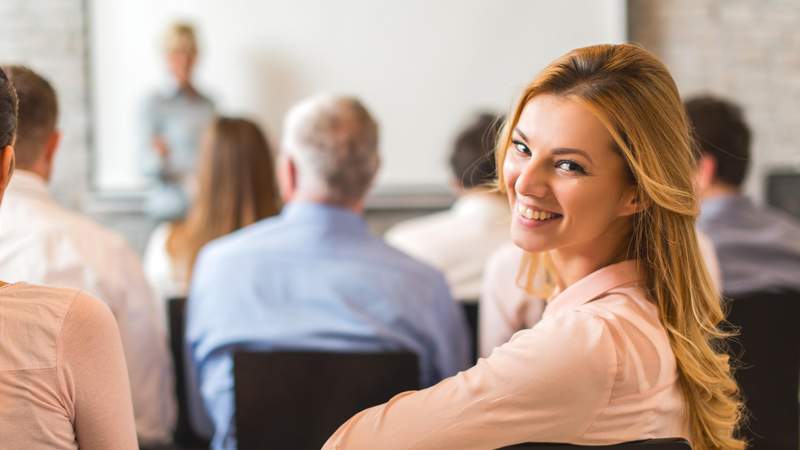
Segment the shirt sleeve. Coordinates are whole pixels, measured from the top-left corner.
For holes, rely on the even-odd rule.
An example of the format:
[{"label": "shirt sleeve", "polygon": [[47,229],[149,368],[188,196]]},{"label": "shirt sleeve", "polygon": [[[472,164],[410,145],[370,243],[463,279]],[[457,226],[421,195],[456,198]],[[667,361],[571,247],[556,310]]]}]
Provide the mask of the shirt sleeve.
[{"label": "shirt sleeve", "polygon": [[61,340],[61,366],[67,397],[72,399],[76,437],[80,450],[117,450],[138,449],[128,377],[119,333],[113,316],[105,304],[83,293],[79,293],[65,318]]},{"label": "shirt sleeve", "polygon": [[617,371],[616,345],[604,321],[586,313],[574,312],[543,321],[534,328],[518,332],[511,341],[495,350],[489,358],[479,360],[477,365],[428,389],[400,394],[385,404],[362,411],[340,427],[322,449],[433,449],[456,448],[464,450],[482,450],[527,442],[570,442],[582,435],[608,403]]},{"label": "shirt sleeve", "polygon": [[141,151],[140,160],[141,170],[144,175],[152,177],[158,174],[161,168],[161,162],[153,147],[153,139],[163,133],[162,128],[162,120],[158,111],[159,97],[154,94],[149,97],[142,103],[140,115],[140,134],[139,139],[142,150]]},{"label": "shirt sleeve", "polygon": [[133,395],[133,400],[137,432],[140,440],[146,444],[161,443],[170,441],[176,418],[176,402],[174,392],[174,371],[167,344],[166,329],[166,306],[156,300],[144,274],[140,260],[130,247],[124,245],[116,251],[115,270],[108,272],[109,293],[114,297],[109,303],[114,310],[123,344]]}]

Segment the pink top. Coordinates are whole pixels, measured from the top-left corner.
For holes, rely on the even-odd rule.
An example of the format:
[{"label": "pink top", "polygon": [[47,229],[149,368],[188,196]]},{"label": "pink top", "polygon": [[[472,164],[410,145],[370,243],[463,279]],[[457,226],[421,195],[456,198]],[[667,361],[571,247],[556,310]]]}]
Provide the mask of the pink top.
[{"label": "pink top", "polygon": [[67,449],[96,450],[125,450],[138,448],[129,385],[121,341],[115,320],[106,305],[78,290],[44,287],[18,283],[0,288],[0,442],[2,449],[62,450]]},{"label": "pink top", "polygon": [[399,394],[388,402],[361,412],[340,427],[325,445],[323,449],[439,449],[486,450],[524,442],[559,442],[589,445],[609,444],[648,438],[689,437],[685,406],[677,380],[676,362],[665,331],[659,321],[657,308],[644,294],[634,260],[603,267],[570,286],[550,301],[540,322],[531,328],[517,332],[509,342],[495,349],[488,358],[481,358],[475,367],[457,374],[428,389]]}]

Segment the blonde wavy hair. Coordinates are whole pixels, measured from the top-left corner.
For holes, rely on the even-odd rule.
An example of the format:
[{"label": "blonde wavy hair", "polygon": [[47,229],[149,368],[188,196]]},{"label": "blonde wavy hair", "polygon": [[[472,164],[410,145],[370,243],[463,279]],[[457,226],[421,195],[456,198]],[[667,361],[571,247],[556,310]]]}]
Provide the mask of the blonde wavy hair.
[{"label": "blonde wavy hair", "polygon": [[[550,94],[564,97],[583,104],[602,122],[612,137],[619,153],[625,161],[640,200],[646,206],[643,211],[633,216],[633,229],[627,253],[636,260],[644,277],[647,293],[657,306],[677,361],[679,380],[686,403],[690,435],[694,450],[745,449],[745,443],[734,435],[742,414],[738,386],[732,377],[729,360],[721,347],[728,335],[718,327],[725,317],[719,296],[713,286],[700,253],[695,227],[698,205],[692,178],[695,162],[685,114],[677,88],[666,67],[650,53],[634,44],[592,46],[573,50],[549,64],[528,86],[510,114],[498,139],[497,152],[497,167],[502,167],[506,152],[511,144],[511,134],[526,104],[537,95]],[[560,281],[546,252],[525,255],[518,280],[530,293],[537,287],[535,294],[550,296]],[[504,190],[503,174],[499,171],[498,188]]]}]

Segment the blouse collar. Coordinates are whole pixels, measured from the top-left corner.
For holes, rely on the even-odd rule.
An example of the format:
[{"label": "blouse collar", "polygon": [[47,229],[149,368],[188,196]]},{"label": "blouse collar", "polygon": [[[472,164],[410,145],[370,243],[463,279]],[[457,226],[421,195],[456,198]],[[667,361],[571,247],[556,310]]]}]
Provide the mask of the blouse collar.
[{"label": "blouse collar", "polygon": [[574,309],[599,297],[611,290],[618,287],[639,282],[643,277],[638,269],[636,260],[631,259],[603,267],[574,283],[558,294],[548,302],[545,312],[548,315],[556,314],[560,312]]}]

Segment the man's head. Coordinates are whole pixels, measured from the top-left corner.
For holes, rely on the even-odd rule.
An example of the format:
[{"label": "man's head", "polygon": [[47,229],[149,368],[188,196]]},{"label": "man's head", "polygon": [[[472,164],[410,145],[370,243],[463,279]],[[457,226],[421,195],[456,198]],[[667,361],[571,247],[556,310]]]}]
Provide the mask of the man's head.
[{"label": "man's head", "polygon": [[14,167],[14,147],[16,138],[17,124],[18,99],[13,85],[7,76],[5,71],[0,68],[0,182],[0,200],[10,180]]},{"label": "man's head", "polygon": [[378,126],[368,110],[355,98],[320,95],[303,101],[289,111],[284,124],[279,180],[284,201],[303,200],[332,204],[357,210],[362,208],[364,199],[371,186],[380,164],[378,149]]},{"label": "man's head", "polygon": [[701,196],[705,197],[716,191],[734,192],[740,190],[748,171],[750,152],[751,132],[739,107],[732,102],[711,96],[697,96],[686,101],[685,106],[689,121],[693,129],[698,161],[697,184]]},{"label": "man's head", "polygon": [[45,179],[49,179],[52,168],[53,159],[60,140],[60,134],[56,128],[58,112],[58,105],[55,91],[48,81],[27,67],[14,65],[4,68],[15,88],[19,99],[17,142],[15,147],[17,167],[39,174]]},{"label": "man's head", "polygon": [[484,187],[494,182],[496,178],[496,165],[494,153],[494,148],[502,122],[498,116],[486,113],[481,113],[470,124],[459,133],[455,140],[449,160],[452,173],[456,187],[460,190],[466,190],[477,187]]}]

